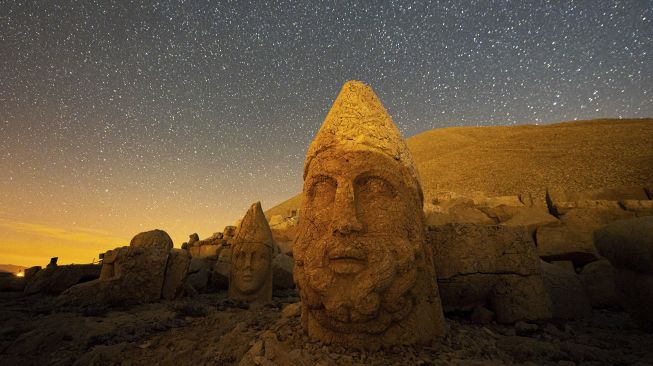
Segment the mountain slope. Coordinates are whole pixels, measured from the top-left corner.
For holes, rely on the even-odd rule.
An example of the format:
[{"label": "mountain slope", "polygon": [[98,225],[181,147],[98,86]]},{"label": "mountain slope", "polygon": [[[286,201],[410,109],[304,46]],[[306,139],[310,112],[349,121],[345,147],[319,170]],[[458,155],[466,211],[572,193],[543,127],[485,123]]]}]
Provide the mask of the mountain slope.
[{"label": "mountain slope", "polygon": [[[459,193],[481,191],[490,196],[499,195],[511,195],[529,192],[539,200],[543,200],[547,188],[576,191],[629,185],[638,186],[653,186],[653,119],[607,119],[542,125],[470,127],[455,127],[434,129],[409,138],[407,142],[419,171],[426,200],[430,200],[437,191],[453,191]],[[284,214],[300,206],[299,194],[268,210],[267,215]]]}]

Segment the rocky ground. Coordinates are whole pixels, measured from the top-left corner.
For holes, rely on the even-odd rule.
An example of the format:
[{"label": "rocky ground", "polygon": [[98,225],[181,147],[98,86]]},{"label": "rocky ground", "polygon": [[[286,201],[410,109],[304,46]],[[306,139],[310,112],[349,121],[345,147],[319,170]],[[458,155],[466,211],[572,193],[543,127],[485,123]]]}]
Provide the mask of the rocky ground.
[{"label": "rocky ground", "polygon": [[522,323],[506,326],[493,323],[482,325],[471,323],[464,314],[449,315],[447,319],[448,333],[444,341],[429,346],[396,347],[375,352],[349,351],[310,340],[301,330],[296,293],[276,293],[272,303],[264,307],[251,308],[246,304],[229,300],[225,294],[209,294],[173,301],[165,301],[123,309],[97,307],[75,308],[56,307],[54,297],[39,295],[20,297],[4,293],[0,301],[0,365],[11,365],[272,365],[276,364],[311,365],[419,365],[444,364],[485,365],[489,364],[586,365],[648,365],[653,363],[653,336],[636,329],[626,313],[614,310],[594,310],[591,317],[581,321],[532,324]]}]

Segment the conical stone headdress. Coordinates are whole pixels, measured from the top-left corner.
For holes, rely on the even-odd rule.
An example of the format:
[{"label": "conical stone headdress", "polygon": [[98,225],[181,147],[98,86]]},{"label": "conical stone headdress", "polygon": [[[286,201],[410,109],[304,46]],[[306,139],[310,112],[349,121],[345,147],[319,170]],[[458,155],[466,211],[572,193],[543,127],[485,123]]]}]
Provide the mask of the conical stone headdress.
[{"label": "conical stone headdress", "polygon": [[405,167],[408,174],[414,181],[421,200],[423,200],[423,195],[418,174],[407,146],[398,129],[372,89],[360,81],[351,80],[346,82],[337,97],[315,138],[311,144],[307,153],[304,168],[304,178],[313,159],[323,151],[336,148],[348,151],[360,151],[371,150],[380,152],[392,158]]},{"label": "conical stone headdress", "polygon": [[273,249],[274,247],[272,234],[268,223],[264,215],[260,202],[253,203],[240,223],[240,224],[233,242],[238,245],[246,245],[252,243],[261,243],[270,248]]}]

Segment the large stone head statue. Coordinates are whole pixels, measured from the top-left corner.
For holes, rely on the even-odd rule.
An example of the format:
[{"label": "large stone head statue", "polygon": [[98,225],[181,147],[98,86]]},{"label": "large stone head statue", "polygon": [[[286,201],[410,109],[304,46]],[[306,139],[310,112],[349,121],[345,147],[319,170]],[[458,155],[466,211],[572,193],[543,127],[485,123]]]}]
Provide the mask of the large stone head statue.
[{"label": "large stone head statue", "polygon": [[251,206],[241,223],[233,240],[231,266],[229,286],[229,297],[250,302],[270,302],[272,297],[272,257],[274,245],[271,232],[259,202]]},{"label": "large stone head statue", "polygon": [[371,88],[358,81],[349,81],[344,85],[308,151],[305,163],[300,225],[293,249],[295,261],[294,274],[302,302],[302,323],[310,336],[328,343],[339,343],[353,347],[373,349],[382,346],[428,342],[443,336],[444,322],[430,251],[425,242],[422,189],[408,149],[397,128]]}]

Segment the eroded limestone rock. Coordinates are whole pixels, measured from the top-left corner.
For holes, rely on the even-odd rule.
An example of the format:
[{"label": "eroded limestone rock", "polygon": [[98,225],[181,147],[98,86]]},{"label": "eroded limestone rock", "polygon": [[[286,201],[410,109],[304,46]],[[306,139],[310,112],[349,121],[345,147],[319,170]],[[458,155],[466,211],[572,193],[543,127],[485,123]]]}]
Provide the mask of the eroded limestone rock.
[{"label": "eroded limestone rock", "polygon": [[173,242],[169,235],[164,231],[157,229],[154,230],[140,233],[133,237],[130,243],[130,246],[135,247],[156,247],[168,251],[173,248]]},{"label": "eroded limestone rock", "polygon": [[230,278],[229,285],[229,297],[236,299],[251,302],[270,302],[272,297],[272,257],[274,250],[274,244],[269,226],[259,201],[251,206],[242,221],[233,240]]},{"label": "eroded limestone rock", "polygon": [[342,88],[308,152],[305,163],[301,211],[302,215],[293,249],[295,264],[295,280],[299,288],[302,306],[302,324],[309,336],[327,343],[337,343],[343,346],[370,349],[399,344],[428,343],[444,335],[444,322],[430,249],[425,243],[422,190],[410,153],[398,130],[372,90],[361,82],[349,81]]}]

